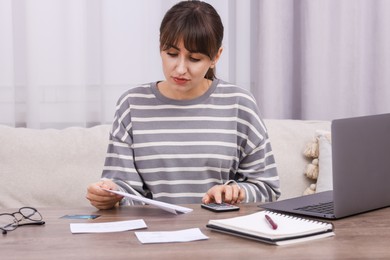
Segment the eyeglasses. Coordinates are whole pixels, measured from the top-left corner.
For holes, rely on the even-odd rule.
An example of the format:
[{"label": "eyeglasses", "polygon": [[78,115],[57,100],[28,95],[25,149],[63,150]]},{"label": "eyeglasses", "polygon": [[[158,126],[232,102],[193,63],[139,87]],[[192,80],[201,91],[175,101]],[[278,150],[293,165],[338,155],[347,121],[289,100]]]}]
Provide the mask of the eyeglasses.
[{"label": "eyeglasses", "polygon": [[[30,207],[21,207],[17,212],[11,213],[4,213],[0,214],[0,228],[2,231],[3,235],[7,234],[8,231],[12,231],[16,229],[16,228],[20,226],[31,225],[43,225],[46,223],[45,222],[41,220],[43,219],[41,214],[39,213],[37,209]],[[20,223],[24,220],[28,221],[29,222],[22,223]]]}]

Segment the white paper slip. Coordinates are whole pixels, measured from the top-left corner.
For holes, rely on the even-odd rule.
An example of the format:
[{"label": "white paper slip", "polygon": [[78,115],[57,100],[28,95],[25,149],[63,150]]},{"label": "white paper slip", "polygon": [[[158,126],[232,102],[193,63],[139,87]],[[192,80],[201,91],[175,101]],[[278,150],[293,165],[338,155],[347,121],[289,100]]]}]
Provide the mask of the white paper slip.
[{"label": "white paper slip", "polygon": [[171,231],[149,232],[135,232],[135,234],[140,242],[144,244],[151,243],[158,243],[181,242],[187,242],[199,240],[205,240],[209,238],[203,234],[200,230],[199,228],[193,228],[191,229],[182,230],[176,231]]},{"label": "white paper slip", "polygon": [[130,194],[123,192],[111,190],[103,188],[101,189],[126,197],[130,198],[133,200],[143,202],[147,204],[153,205],[158,207],[164,210],[172,213],[175,214],[189,213],[189,212],[193,211],[193,209],[176,205],[168,203],[158,201],[138,196]]},{"label": "white paper slip", "polygon": [[136,219],[138,220],[120,221],[113,222],[95,223],[71,223],[70,225],[70,229],[72,233],[100,233],[115,232],[119,232],[137,229],[147,228],[147,226],[143,219]]}]

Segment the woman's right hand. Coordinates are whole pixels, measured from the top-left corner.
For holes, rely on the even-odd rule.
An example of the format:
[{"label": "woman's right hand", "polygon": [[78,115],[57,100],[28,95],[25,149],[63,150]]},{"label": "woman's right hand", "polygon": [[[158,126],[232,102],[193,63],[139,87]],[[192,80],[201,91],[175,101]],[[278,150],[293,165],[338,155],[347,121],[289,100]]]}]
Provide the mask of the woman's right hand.
[{"label": "woman's right hand", "polygon": [[105,179],[95,183],[90,184],[87,189],[87,193],[86,197],[90,202],[93,206],[99,209],[108,209],[112,208],[124,197],[113,193],[111,193],[102,189],[103,188],[111,190],[118,190],[117,186],[113,181]]}]

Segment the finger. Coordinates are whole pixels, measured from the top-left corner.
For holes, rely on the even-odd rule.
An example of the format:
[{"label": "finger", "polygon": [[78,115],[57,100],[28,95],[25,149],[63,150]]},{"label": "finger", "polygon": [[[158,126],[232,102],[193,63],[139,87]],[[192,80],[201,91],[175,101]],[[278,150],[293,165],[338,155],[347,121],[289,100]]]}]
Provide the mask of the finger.
[{"label": "finger", "polygon": [[223,189],[224,195],[223,193],[224,197],[224,202],[228,203],[232,203],[233,201],[233,190],[232,186],[228,185],[224,185]]},{"label": "finger", "polygon": [[239,198],[240,188],[238,185],[232,185],[232,203],[235,204],[239,202]]},{"label": "finger", "polygon": [[97,208],[102,210],[107,209],[109,209],[113,207],[113,204],[111,203],[104,203],[98,202],[94,201],[96,202],[91,202],[91,205]]},{"label": "finger", "polygon": [[215,202],[218,203],[222,203],[222,192],[224,192],[220,189],[215,189],[213,193],[213,196],[211,196],[212,200],[213,198]]},{"label": "finger", "polygon": [[108,201],[110,201],[114,198],[111,196],[104,196],[91,193],[88,193],[86,197],[88,197],[86,198],[92,202],[98,202],[98,203],[100,202],[104,203]]},{"label": "finger", "polygon": [[100,185],[104,186],[105,184],[102,185],[99,181],[99,183],[95,184],[89,186],[87,190],[87,199],[89,199],[91,201],[106,201],[114,199],[119,200],[123,198],[123,196],[112,193],[102,189],[99,185]]},{"label": "finger", "polygon": [[102,189],[112,190],[112,188],[108,185],[104,183],[98,187],[100,193],[103,194],[107,194],[107,195],[109,194],[111,195],[114,194],[107,191]]},{"label": "finger", "polygon": [[121,196],[117,197],[105,196],[101,196],[88,193],[86,197],[90,201],[91,205],[92,205],[100,209],[105,209],[112,208],[116,203],[122,199],[122,197]]},{"label": "finger", "polygon": [[218,203],[222,203],[222,188],[218,186],[214,186],[207,192],[205,196],[205,200],[206,204],[213,202]]},{"label": "finger", "polygon": [[203,196],[202,201],[202,203],[206,204],[210,203],[211,199],[209,195],[207,193]]},{"label": "finger", "polygon": [[102,180],[93,188],[95,188],[95,192],[93,193],[103,196],[116,197],[120,197],[120,195],[115,194],[102,189],[113,190],[117,190],[117,188],[116,184],[109,180]]},{"label": "finger", "polygon": [[115,183],[111,180],[105,179],[101,180],[103,181],[103,183],[107,189],[113,190],[117,190],[117,186],[116,183]]},{"label": "finger", "polygon": [[240,187],[239,192],[238,203],[240,203],[244,201],[246,197],[246,194],[245,189],[241,188]]}]

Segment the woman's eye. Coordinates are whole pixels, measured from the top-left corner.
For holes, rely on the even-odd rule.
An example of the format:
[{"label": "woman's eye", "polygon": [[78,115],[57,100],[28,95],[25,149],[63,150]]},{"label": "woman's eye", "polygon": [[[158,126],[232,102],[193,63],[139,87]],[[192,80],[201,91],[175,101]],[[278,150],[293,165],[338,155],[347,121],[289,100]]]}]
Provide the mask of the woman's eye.
[{"label": "woman's eye", "polygon": [[191,57],[190,56],[190,60],[193,62],[198,62],[201,60],[196,58]]},{"label": "woman's eye", "polygon": [[173,53],[167,52],[167,55],[171,57],[175,57],[179,55],[175,53]]}]

